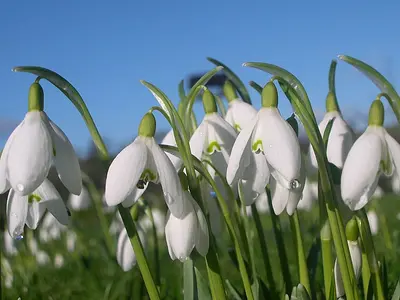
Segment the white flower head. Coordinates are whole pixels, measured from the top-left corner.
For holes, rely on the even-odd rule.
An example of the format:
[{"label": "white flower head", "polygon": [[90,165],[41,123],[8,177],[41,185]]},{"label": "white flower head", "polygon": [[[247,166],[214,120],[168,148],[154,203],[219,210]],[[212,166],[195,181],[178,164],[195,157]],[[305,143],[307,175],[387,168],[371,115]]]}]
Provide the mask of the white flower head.
[{"label": "white flower head", "polygon": [[[126,229],[124,228],[119,235],[117,247],[117,251],[116,255],[118,263],[125,273],[130,270],[136,265],[136,256],[134,252],[133,248],[128,235]],[[141,242],[143,247],[146,248],[146,241],[144,237],[144,233],[141,227],[137,226],[137,231]]]},{"label": "white flower head", "polygon": [[142,195],[147,188],[149,182],[160,183],[162,188],[165,200],[168,207],[172,214],[179,217],[183,214],[183,191],[176,171],[173,165],[167,156],[154,139],[155,127],[155,121],[154,117],[151,113],[147,113],[143,118],[139,127],[139,136],[129,145],[120,152],[113,161],[108,171],[105,190],[105,197],[106,201],[109,206],[117,205],[121,203],[126,207],[133,205]]},{"label": "white flower head", "polygon": [[87,189],[83,185],[80,195],[76,195],[71,193],[69,196],[68,203],[71,208],[76,211],[79,211],[88,209],[91,205],[91,197]]},{"label": "white flower head", "polygon": [[[364,133],[355,142],[348,155],[343,168],[341,179],[341,193],[344,203],[352,210],[358,210],[364,207],[371,199],[377,187],[379,178],[383,174],[387,176],[398,175],[400,171],[400,146],[387,132],[382,126],[383,122],[383,105],[379,100],[375,100],[371,106],[369,125]],[[377,121],[376,115],[382,115]]]},{"label": "white flower head", "polygon": [[[43,110],[42,104],[37,106],[32,107],[23,120],[11,134],[6,143],[0,159],[0,193],[4,193],[11,188],[20,196],[25,196],[30,194],[39,187],[47,176],[53,162],[54,162],[60,178],[63,183],[70,192],[79,195],[81,191],[82,183],[79,162],[72,145],[62,130],[49,119],[47,115]],[[31,87],[29,98],[30,104],[36,102],[43,102],[43,91],[38,83],[34,83]]]},{"label": "white flower head", "polygon": [[12,237],[17,239],[22,238],[22,236],[25,224],[32,229],[36,229],[37,225],[47,209],[60,223],[67,225],[69,221],[69,212],[64,203],[61,197],[53,185],[48,179],[44,179],[41,185],[29,195],[22,196],[14,191],[14,189],[10,189],[7,201],[7,220],[9,233]]},{"label": "white flower head", "polygon": [[[233,147],[229,161],[226,176],[228,183],[233,186],[240,182],[245,183],[249,201],[245,204],[250,205],[265,191],[265,186],[269,183],[271,174],[276,183],[276,189],[292,191],[301,188],[300,175],[301,177],[301,153],[298,139],[293,129],[282,117],[277,108],[277,91],[274,83],[268,83],[263,91],[263,106],[252,121],[240,132]],[[280,208],[287,206],[283,205],[274,212],[278,214],[282,212]],[[280,192],[275,195],[283,195]]]},{"label": "white flower head", "polygon": [[189,257],[194,247],[203,257],[207,254],[209,246],[209,234],[205,216],[196,202],[192,197],[188,191],[185,191],[184,213],[183,217],[179,218],[174,217],[169,211],[167,214],[165,232],[166,240],[169,254],[172,260],[178,259],[183,262]]},{"label": "white flower head", "polygon": [[306,211],[310,211],[311,210],[313,205],[316,201],[318,198],[318,183],[316,182],[311,181],[310,179],[306,178],[303,191],[302,196],[297,206],[297,209]]}]

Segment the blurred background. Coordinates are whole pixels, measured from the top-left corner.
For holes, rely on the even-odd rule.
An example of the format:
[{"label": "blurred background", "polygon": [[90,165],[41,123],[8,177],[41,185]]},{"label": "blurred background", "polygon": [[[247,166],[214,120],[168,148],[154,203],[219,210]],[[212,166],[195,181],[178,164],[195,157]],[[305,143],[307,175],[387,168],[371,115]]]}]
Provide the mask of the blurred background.
[{"label": "blurred background", "polygon": [[[337,0],[333,2],[317,1],[280,2],[276,1],[138,1],[43,1],[0,1],[0,85],[2,92],[0,99],[0,150],[4,147],[7,138],[26,113],[28,89],[36,77],[25,73],[14,73],[10,70],[16,66],[39,66],[54,70],[72,83],[84,99],[113,156],[135,138],[140,120],[150,107],[158,104],[152,95],[138,80],[144,79],[154,84],[166,93],[175,104],[179,102],[178,85],[183,78],[187,92],[196,79],[214,66],[205,58],[212,57],[224,62],[246,83],[252,80],[263,85],[269,78],[264,72],[242,67],[242,63],[250,61],[266,62],[282,66],[297,76],[306,88],[318,120],[324,116],[330,62],[339,54],[346,54],[360,59],[375,67],[397,88],[400,83],[400,37],[397,33],[400,1],[373,2]],[[23,294],[29,299],[43,299],[44,295],[53,295],[55,299],[74,299],[80,296],[99,300],[112,277],[121,281],[122,291],[118,294],[114,284],[110,289],[115,295],[125,295],[127,285],[139,278],[138,272],[125,275],[99,245],[102,235],[97,227],[96,212],[92,211],[73,214],[73,229],[80,233],[81,246],[73,256],[65,258],[67,262],[64,272],[35,269],[31,275],[22,276],[25,269],[33,266],[19,260],[21,270],[12,296]],[[81,158],[81,167],[101,190],[109,163],[98,158],[83,120],[71,103],[54,86],[41,80],[45,93],[45,110],[50,117],[67,135]],[[345,120],[360,134],[367,125],[369,105],[379,91],[372,83],[350,66],[339,62],[336,74],[336,92]],[[391,134],[399,141],[400,131],[389,105],[385,104],[387,111],[385,124]],[[159,142],[169,130],[167,122],[158,114],[157,138]],[[70,196],[52,171],[50,177],[65,200]],[[284,117],[289,117],[292,112],[290,105],[281,95],[280,110]],[[219,94],[224,78],[222,74],[211,82],[213,90]],[[253,89],[248,87],[254,106],[260,108],[259,97]],[[315,234],[314,217],[304,223],[308,231]],[[193,107],[199,121],[203,115],[201,102]],[[60,288],[65,280],[71,287],[71,291],[53,291]],[[393,216],[388,218],[391,226],[396,226],[396,211],[392,211]],[[384,180],[380,183],[384,191],[391,191],[390,184]],[[28,290],[22,290],[30,283],[36,292],[29,297]],[[309,146],[304,134],[301,139],[304,151]],[[177,262],[169,271],[172,275],[180,266]],[[170,264],[168,253],[164,249],[161,255]],[[3,213],[6,195],[0,195]],[[106,260],[109,264],[106,271],[100,271]],[[65,244],[57,244],[54,249],[62,249]],[[73,274],[80,274],[73,282]],[[113,216],[107,216],[111,224]],[[172,288],[180,289],[178,283]]]}]

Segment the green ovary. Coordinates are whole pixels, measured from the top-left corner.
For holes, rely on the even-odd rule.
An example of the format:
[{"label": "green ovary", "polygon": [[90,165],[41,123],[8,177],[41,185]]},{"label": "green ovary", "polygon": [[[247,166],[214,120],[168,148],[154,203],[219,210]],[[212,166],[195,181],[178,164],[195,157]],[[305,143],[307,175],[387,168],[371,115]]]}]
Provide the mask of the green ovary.
[{"label": "green ovary", "polygon": [[206,151],[208,154],[212,154],[216,151],[219,152],[221,152],[221,146],[217,143],[219,142],[214,141],[210,143],[206,150]]},{"label": "green ovary", "polygon": [[30,196],[29,194],[28,201],[29,203],[33,203],[33,201],[41,202],[40,201],[42,200],[40,196],[35,194],[31,194]]},{"label": "green ovary", "polygon": [[142,174],[137,184],[137,188],[142,189],[144,189],[146,184],[151,181],[154,182],[158,181],[157,180],[157,174],[148,169],[145,169]]},{"label": "green ovary", "polygon": [[264,152],[263,151],[263,145],[261,140],[257,140],[254,144],[253,142],[252,149],[252,151],[256,153]]}]

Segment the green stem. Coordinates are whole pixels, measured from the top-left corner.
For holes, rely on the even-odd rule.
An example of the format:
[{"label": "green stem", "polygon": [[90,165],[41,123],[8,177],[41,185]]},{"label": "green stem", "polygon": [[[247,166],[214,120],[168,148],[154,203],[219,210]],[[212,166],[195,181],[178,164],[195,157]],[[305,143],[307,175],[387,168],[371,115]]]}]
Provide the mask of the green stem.
[{"label": "green stem", "polygon": [[159,300],[160,298],[157,288],[155,284],[148,265],[144,252],[143,247],[138,235],[135,225],[128,209],[123,207],[122,204],[118,204],[118,209],[125,227],[134,251],[138,265],[148,292],[149,296],[151,300]]},{"label": "green stem", "polygon": [[264,234],[260,218],[255,204],[252,204],[251,209],[252,207],[252,214],[256,228],[257,233],[263,260],[264,267],[266,274],[267,280],[269,284],[269,289],[271,292],[271,298],[275,299],[277,296],[275,288],[275,284],[272,272],[272,269],[268,254],[267,244],[266,243]]},{"label": "green stem", "polygon": [[367,257],[368,262],[374,291],[375,299],[380,300],[385,299],[383,289],[382,282],[380,276],[379,268],[375,252],[372,236],[368,221],[367,215],[364,208],[357,212],[359,228],[360,232],[363,246]]},{"label": "green stem", "polygon": [[307,265],[305,252],[304,251],[304,247],[298,215],[297,208],[293,215],[289,217],[292,230],[295,236],[294,239],[296,247],[297,253],[297,259],[299,271],[299,276],[300,282],[304,287],[307,291],[310,296],[311,294],[310,282]]},{"label": "green stem", "polygon": [[104,236],[105,243],[109,253],[109,255],[114,256],[115,252],[114,242],[111,236],[108,223],[104,213],[101,195],[92,180],[86,174],[82,174],[82,178],[86,183],[88,191],[94,203],[95,208],[100,224],[100,226]]},{"label": "green stem", "polygon": [[361,268],[362,274],[362,278],[364,295],[364,299],[367,300],[368,298],[369,285],[371,277],[367,254],[364,247],[363,243],[361,243],[362,257],[362,270]]},{"label": "green stem", "polygon": [[292,283],[289,268],[288,260],[286,252],[284,245],[284,241],[278,216],[274,212],[272,204],[272,197],[269,188],[266,188],[268,199],[269,206],[271,214],[271,219],[275,238],[278,250],[281,269],[285,286],[286,294],[291,294],[292,287]]},{"label": "green stem", "polygon": [[241,218],[240,208],[236,201],[235,203],[235,219],[237,226],[239,230],[240,239],[242,247],[244,250],[244,258],[248,260],[251,260],[250,253],[250,247],[248,239],[246,234],[248,229],[246,226],[246,220],[244,216],[246,216],[246,214],[242,217]]},{"label": "green stem", "polygon": [[332,271],[334,267],[333,260],[332,248],[332,244],[331,233],[328,221],[326,220],[322,228],[320,233],[321,241],[321,246],[323,266],[324,285],[325,289],[325,295],[328,300],[330,296],[329,294],[331,290],[332,275]]},{"label": "green stem", "polygon": [[243,240],[247,249],[248,253],[248,258],[249,258],[252,271],[253,283],[257,281],[257,277],[258,277],[256,269],[256,265],[254,253],[253,232],[251,227],[250,226],[249,218],[247,214],[246,207],[246,206],[242,204],[241,207],[242,214],[241,215],[242,222],[244,229],[245,236],[245,240]]}]

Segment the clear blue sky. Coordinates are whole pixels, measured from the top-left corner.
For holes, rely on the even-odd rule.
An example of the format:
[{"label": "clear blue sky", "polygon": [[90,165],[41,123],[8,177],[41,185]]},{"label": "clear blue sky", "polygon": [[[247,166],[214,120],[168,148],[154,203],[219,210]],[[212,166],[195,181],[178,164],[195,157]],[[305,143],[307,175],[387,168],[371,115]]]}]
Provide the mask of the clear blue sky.
[{"label": "clear blue sky", "polygon": [[[302,81],[319,116],[324,108],[324,101],[327,91],[327,77],[330,60],[340,54],[347,54],[362,59],[374,66],[390,79],[396,87],[398,80],[400,44],[398,17],[400,1],[375,2],[357,1],[168,1],[2,1],[0,5],[0,85],[2,93],[0,115],[0,147],[4,145],[11,128],[21,120],[26,112],[28,87],[36,77],[29,74],[11,72],[11,68],[18,65],[37,65],[54,70],[69,80],[81,93],[103,137],[116,148],[125,144],[135,136],[141,116],[157,102],[139,80],[144,79],[155,84],[177,103],[177,83],[191,73],[209,70],[212,66],[205,58],[210,55],[229,65],[246,83],[251,79],[264,84],[268,77],[260,71],[241,67],[242,62],[261,61],[273,63],[288,69]],[[340,63],[338,67],[337,90],[342,109],[349,118],[358,113],[365,114],[371,101],[378,91],[372,84],[350,66]],[[80,153],[84,153],[89,143],[90,136],[79,114],[57,89],[44,82],[46,110],[51,118],[63,129]],[[281,112],[287,116],[291,113],[287,100],[281,102]],[[158,115],[159,129],[166,129],[167,123]],[[251,91],[255,104],[259,107],[257,95]],[[198,105],[195,110],[202,111]]]}]

